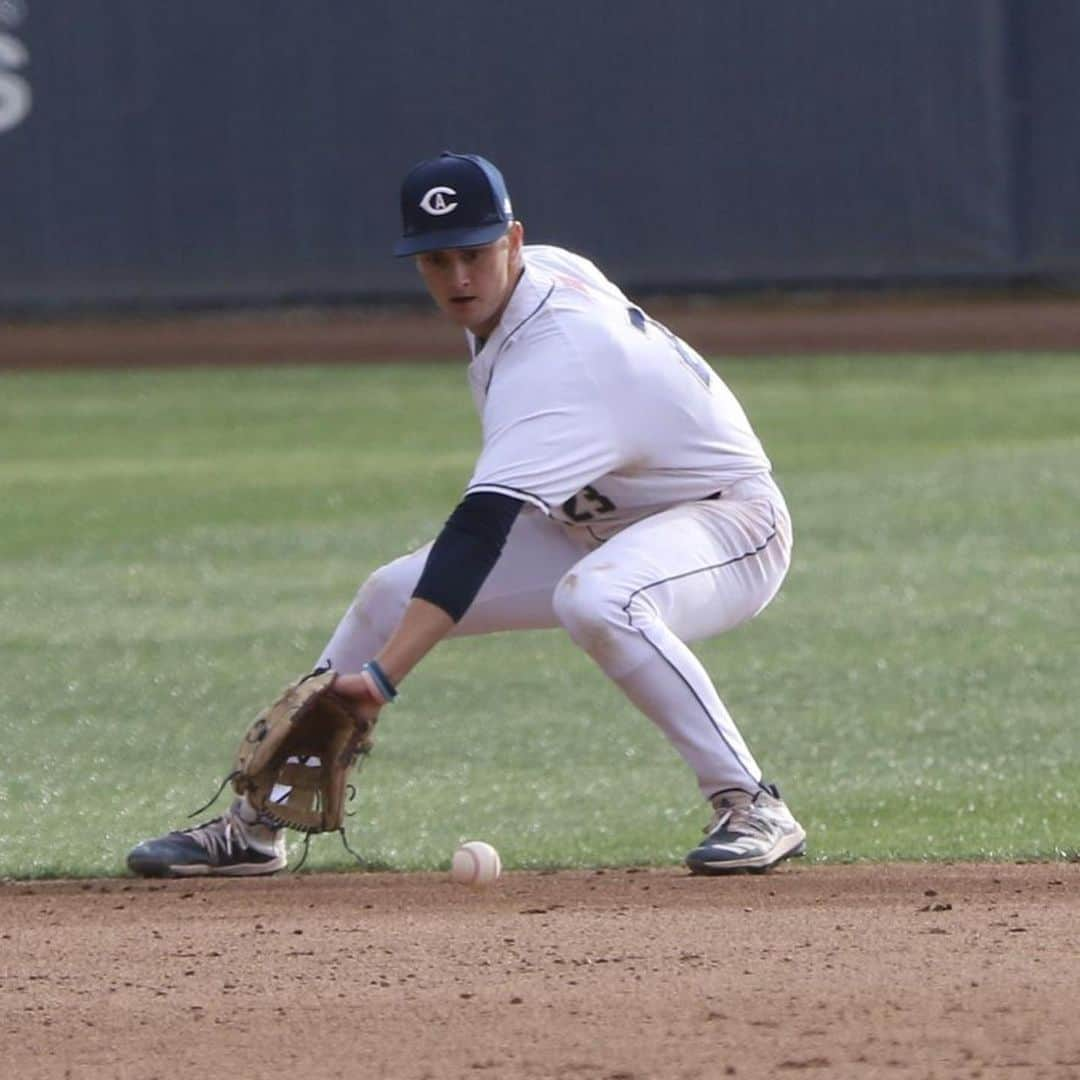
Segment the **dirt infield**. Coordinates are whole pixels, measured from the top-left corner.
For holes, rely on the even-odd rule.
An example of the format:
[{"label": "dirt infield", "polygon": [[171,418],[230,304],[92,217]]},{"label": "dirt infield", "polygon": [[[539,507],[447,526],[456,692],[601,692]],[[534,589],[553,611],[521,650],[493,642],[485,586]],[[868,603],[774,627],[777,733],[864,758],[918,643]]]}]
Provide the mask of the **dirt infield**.
[{"label": "dirt infield", "polygon": [[25,1078],[311,1077],[685,1080],[725,1077],[1080,1077],[1080,864],[1023,865],[786,866],[767,875],[700,880],[679,869],[509,874],[491,890],[473,891],[440,876],[349,873],[241,881],[104,881],[0,885],[3,1076]]},{"label": "dirt infield", "polygon": [[[740,302],[709,299],[657,300],[646,305],[651,314],[668,325],[707,356],[734,356],[830,353],[908,353],[1029,351],[1080,352],[1080,298],[1025,299],[984,297],[977,299],[850,297],[789,298]],[[370,361],[444,359],[464,356],[460,333],[429,308],[401,310],[295,311],[272,314],[243,314],[0,325],[0,367],[34,369],[77,367],[179,366],[196,364],[357,363]]]}]

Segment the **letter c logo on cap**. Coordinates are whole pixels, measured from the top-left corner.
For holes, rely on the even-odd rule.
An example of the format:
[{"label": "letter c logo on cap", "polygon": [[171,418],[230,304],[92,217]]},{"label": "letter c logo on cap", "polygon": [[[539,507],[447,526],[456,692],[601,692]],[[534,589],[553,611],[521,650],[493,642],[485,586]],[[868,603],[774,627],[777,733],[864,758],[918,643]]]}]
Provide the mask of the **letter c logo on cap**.
[{"label": "letter c logo on cap", "polygon": [[441,216],[452,212],[459,204],[455,202],[447,202],[446,196],[456,196],[456,191],[448,187],[439,186],[429,190],[420,201],[420,207],[429,214],[436,216]]}]

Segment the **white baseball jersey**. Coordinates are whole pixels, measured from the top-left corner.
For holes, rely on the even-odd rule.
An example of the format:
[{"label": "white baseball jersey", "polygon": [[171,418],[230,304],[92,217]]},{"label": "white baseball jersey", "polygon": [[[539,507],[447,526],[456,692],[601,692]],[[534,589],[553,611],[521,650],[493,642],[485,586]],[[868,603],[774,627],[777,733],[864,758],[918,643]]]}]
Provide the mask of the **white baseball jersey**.
[{"label": "white baseball jersey", "polygon": [[630,523],[676,505],[708,498],[748,477],[770,472],[771,465],[740,404],[724,383],[692,348],[642,312],[588,260],[553,246],[525,246],[525,269],[494,333],[482,343],[466,332],[473,357],[468,376],[482,421],[483,447],[466,493],[486,491],[513,495],[567,524],[584,528],[597,540],[607,538]]},{"label": "white baseball jersey", "polygon": [[[771,601],[788,571],[792,546],[790,518],[761,446],[735,397],[692,349],[646,315],[588,261],[555,247],[527,247],[524,272],[494,333],[482,343],[469,334],[473,358],[468,372],[483,428],[483,447],[467,491],[508,493],[528,504],[515,521],[498,561],[452,633],[456,636],[561,627],[656,725],[694,771],[704,797],[735,788],[753,793],[761,786],[761,769],[689,643],[726,632],[752,618]],[[431,545],[391,562],[367,578],[319,661],[352,672],[384,647],[425,569]]]}]

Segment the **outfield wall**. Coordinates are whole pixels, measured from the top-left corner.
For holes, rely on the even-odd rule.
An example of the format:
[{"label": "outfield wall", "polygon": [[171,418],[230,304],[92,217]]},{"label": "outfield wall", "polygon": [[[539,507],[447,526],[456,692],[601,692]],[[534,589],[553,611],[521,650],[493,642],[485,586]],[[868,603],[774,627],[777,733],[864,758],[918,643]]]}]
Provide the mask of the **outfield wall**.
[{"label": "outfield wall", "polygon": [[0,309],[82,305],[218,303],[355,299],[417,290],[413,270],[388,256],[396,231],[398,180],[413,161],[445,148],[480,151],[500,162],[531,240],[576,246],[634,289],[719,289],[762,286],[1080,279],[1080,166],[1075,59],[1080,52],[1080,5],[1071,0],[697,0],[630,0],[554,0],[542,8],[477,0],[454,6],[427,0],[184,0],[0,0]]}]

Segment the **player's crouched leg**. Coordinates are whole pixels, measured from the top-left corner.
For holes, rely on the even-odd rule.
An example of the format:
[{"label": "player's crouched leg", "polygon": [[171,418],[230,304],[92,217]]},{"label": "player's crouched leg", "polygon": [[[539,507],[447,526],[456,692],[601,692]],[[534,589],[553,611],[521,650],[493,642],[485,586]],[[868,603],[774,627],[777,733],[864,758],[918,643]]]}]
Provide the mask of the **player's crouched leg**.
[{"label": "player's crouched leg", "polygon": [[[716,608],[716,620],[721,626],[741,622],[763,604],[750,587],[725,593],[716,590],[715,575],[707,575],[687,593],[688,574],[655,575],[651,586],[640,565],[616,563],[608,546],[585,558],[561,579],[552,598],[555,615],[577,644],[587,652],[628,697],[663,732],[697,776],[700,789],[712,801],[714,816],[705,838],[685,859],[693,873],[716,874],[763,870],[805,851],[805,833],[773,786],[762,783],[760,769],[700,661],[672,629],[667,620],[702,625],[706,622],[696,608]],[[668,587],[673,579],[683,585],[682,591]]]}]

